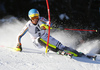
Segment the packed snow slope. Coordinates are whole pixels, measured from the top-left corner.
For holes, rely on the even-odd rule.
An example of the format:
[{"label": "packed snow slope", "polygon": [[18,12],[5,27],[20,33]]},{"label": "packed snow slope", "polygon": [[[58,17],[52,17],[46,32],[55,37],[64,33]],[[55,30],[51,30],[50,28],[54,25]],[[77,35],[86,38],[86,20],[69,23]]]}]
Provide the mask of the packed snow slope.
[{"label": "packed snow slope", "polygon": [[55,53],[51,51],[46,55],[44,55],[45,51],[45,48],[40,48],[42,49],[37,48],[32,42],[30,36],[29,38],[28,32],[22,39],[22,43],[23,51],[21,52],[16,52],[12,51],[9,47],[16,47],[17,41],[17,36],[18,34],[21,30],[27,21],[25,20],[21,20],[20,22],[17,18],[13,17],[9,17],[11,18],[1,19],[0,22],[0,54],[0,70],[100,70],[100,55],[95,53],[98,51],[99,47],[100,40],[96,40],[88,41],[84,43],[79,45],[78,48],[75,47],[77,42],[81,39],[81,36],[75,35],[76,34],[71,34],[66,31],[59,31],[51,30],[51,35],[61,42],[65,45],[76,49],[79,51],[84,52],[86,54],[96,54],[98,56],[96,61],[92,61],[91,59],[77,57],[73,57],[71,60],[69,57],[65,56],[58,55]]}]

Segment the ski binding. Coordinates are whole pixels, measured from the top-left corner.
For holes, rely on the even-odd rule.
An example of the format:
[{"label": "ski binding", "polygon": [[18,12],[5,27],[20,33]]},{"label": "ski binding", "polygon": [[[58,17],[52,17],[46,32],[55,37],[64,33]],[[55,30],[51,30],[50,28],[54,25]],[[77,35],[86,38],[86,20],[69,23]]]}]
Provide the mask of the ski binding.
[{"label": "ski binding", "polygon": [[62,51],[58,51],[57,54],[68,56],[70,56],[71,59],[73,56],[73,54]]}]

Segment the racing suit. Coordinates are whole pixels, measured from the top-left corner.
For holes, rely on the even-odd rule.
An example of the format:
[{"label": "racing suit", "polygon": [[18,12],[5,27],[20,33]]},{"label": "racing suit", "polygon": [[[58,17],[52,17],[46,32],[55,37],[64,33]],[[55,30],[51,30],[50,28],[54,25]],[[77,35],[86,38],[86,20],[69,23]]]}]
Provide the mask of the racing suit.
[{"label": "racing suit", "polygon": [[[45,30],[41,29],[41,26],[44,25],[44,26],[47,25],[48,26],[49,25],[49,21],[44,18],[45,17],[40,17],[36,25],[34,25],[31,21],[31,20],[28,21],[21,32],[18,37],[18,42],[21,43],[21,38],[24,34],[25,35],[26,32],[29,32],[31,38],[33,43],[39,46],[36,47],[42,47],[40,46],[46,47],[48,35]],[[74,52],[74,53],[78,54],[79,53],[75,50],[71,48],[67,47],[63,45],[62,44],[62,43],[57,40],[51,36],[50,35],[49,40],[48,49],[54,51],[54,52],[58,52],[59,50],[63,51],[66,50]],[[48,29],[48,28],[49,27],[45,28]]]}]

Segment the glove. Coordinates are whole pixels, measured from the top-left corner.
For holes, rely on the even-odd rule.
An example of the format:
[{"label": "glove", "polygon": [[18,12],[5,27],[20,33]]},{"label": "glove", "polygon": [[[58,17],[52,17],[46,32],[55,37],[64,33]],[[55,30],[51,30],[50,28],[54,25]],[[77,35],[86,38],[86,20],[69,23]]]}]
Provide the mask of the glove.
[{"label": "glove", "polygon": [[16,51],[20,51],[21,53],[22,50],[21,43],[18,43],[16,47]]},{"label": "glove", "polygon": [[[40,25],[40,28],[43,30],[49,29],[49,27],[49,26],[45,24],[41,24],[43,25]],[[50,27],[51,30],[53,28],[51,27]]]},{"label": "glove", "polygon": [[47,29],[43,26],[41,26],[41,30],[45,30]]}]

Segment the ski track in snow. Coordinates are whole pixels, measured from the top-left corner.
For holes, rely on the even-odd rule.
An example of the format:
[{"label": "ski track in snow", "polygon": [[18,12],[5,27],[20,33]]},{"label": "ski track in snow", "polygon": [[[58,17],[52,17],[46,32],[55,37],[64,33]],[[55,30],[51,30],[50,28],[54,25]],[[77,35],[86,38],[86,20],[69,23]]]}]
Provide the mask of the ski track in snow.
[{"label": "ski track in snow", "polygon": [[[55,53],[51,51],[46,55],[45,54],[45,48],[39,49],[36,47],[34,45],[31,41],[30,37],[29,37],[28,33],[22,38],[22,42],[23,50],[22,52],[18,52],[10,51],[12,50],[8,47],[15,47],[16,45],[16,38],[18,34],[22,28],[25,24],[26,20],[20,21],[19,22],[16,18],[12,17],[8,19],[2,19],[2,21],[5,21],[3,25],[0,26],[0,70],[100,70],[100,56],[98,53],[97,56],[98,56],[96,61],[92,61],[91,59],[77,57],[73,57],[71,60],[70,58],[66,56],[58,55]],[[58,32],[56,33],[52,33],[53,36],[59,40],[65,45],[74,46],[76,39],[75,40],[74,36],[70,37],[68,37],[69,35],[69,33],[67,37],[65,36],[63,32]],[[94,40],[96,41],[85,42],[87,43],[82,44],[80,48],[78,48],[78,50],[88,54],[89,53],[92,51],[97,52],[94,50],[97,50],[99,48],[95,46],[98,46],[99,42],[99,40]],[[60,34],[64,35],[63,38]],[[93,50],[93,48],[97,48],[97,49]],[[59,34],[57,37],[56,34]],[[86,50],[86,46],[88,46],[87,48]],[[66,42],[65,37],[67,40]],[[67,42],[67,45],[66,43]],[[87,52],[88,51],[90,52]]]},{"label": "ski track in snow", "polygon": [[3,70],[23,70],[21,69],[26,70],[67,70],[65,69],[74,70],[90,70],[88,69],[93,70],[99,70],[100,62],[99,60],[100,58],[99,54],[98,57],[99,55],[99,59],[96,60],[98,61],[93,61],[89,59],[86,58],[74,57],[71,59],[67,56],[58,55],[50,51],[47,55],[44,54],[44,50],[46,49],[37,50],[39,49],[31,49],[31,50],[29,49],[27,50],[23,48],[23,52],[14,52],[12,51],[8,48],[0,48],[0,69]]}]

